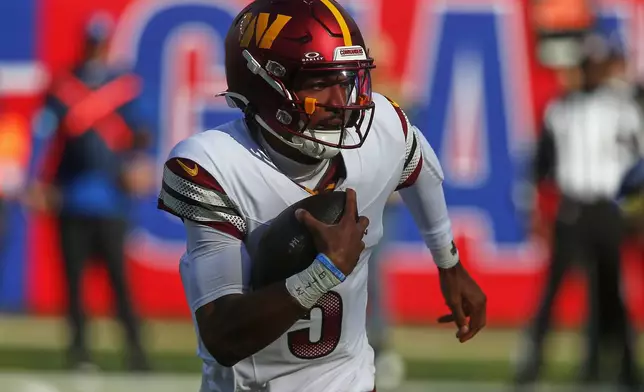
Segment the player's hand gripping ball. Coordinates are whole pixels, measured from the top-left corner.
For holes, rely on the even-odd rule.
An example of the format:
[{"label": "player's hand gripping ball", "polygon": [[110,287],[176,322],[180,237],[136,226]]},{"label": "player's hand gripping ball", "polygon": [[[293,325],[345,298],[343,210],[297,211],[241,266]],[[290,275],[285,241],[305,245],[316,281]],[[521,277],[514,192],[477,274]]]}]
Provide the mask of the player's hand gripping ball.
[{"label": "player's hand gripping ball", "polygon": [[287,278],[309,267],[314,260],[318,252],[315,246],[313,238],[307,227],[296,218],[295,211],[301,208],[307,211],[316,219],[327,224],[337,224],[343,216],[346,200],[346,194],[343,190],[318,194],[308,197],[292,205],[279,214],[270,224],[260,239],[256,254],[253,258],[253,267],[251,275],[251,284],[255,289]]}]

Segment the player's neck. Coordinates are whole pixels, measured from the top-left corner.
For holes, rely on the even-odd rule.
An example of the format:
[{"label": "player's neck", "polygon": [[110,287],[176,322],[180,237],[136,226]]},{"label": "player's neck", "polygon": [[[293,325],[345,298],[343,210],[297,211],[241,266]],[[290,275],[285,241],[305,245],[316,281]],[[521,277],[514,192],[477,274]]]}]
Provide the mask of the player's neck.
[{"label": "player's neck", "polygon": [[245,122],[251,133],[261,138],[276,152],[287,158],[304,165],[317,165],[323,162],[321,160],[310,157],[287,145],[272,134],[259,126],[253,121],[249,121],[246,117]]},{"label": "player's neck", "polygon": [[304,165],[316,166],[322,163],[322,160],[316,159],[308,156],[289,146],[275,137],[274,135],[269,132],[262,130],[261,135],[268,145],[276,152],[287,158]]},{"label": "player's neck", "polygon": [[283,173],[296,182],[307,181],[313,178],[325,168],[329,164],[328,160],[308,160],[307,164],[290,156],[286,155],[284,152],[284,143],[274,141],[272,144],[266,136],[269,133],[261,133],[258,140],[266,152],[271,158],[273,162]]}]

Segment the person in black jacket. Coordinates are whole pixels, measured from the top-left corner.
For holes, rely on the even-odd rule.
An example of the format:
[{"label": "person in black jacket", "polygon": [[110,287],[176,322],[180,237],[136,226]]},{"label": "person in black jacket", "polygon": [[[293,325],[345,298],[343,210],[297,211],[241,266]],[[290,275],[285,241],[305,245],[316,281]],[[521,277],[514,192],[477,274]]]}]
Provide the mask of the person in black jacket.
[{"label": "person in black jacket", "polygon": [[94,368],[87,345],[87,318],[83,306],[81,284],[87,261],[96,256],[106,268],[114,294],[117,315],[124,328],[127,341],[128,367],[136,371],[148,370],[149,366],[142,342],[139,324],[132,302],[126,271],[125,247],[128,229],[128,215],[132,198],[150,193],[154,176],[151,162],[146,153],[150,137],[139,107],[140,79],[128,70],[112,66],[107,60],[107,48],[112,31],[110,19],[98,14],[87,23],[83,45],[82,58],[71,68],[54,75],[46,95],[44,111],[55,120],[55,130],[42,166],[32,187],[33,204],[57,216],[67,289],[68,315],[71,335],[67,356],[70,369]]}]

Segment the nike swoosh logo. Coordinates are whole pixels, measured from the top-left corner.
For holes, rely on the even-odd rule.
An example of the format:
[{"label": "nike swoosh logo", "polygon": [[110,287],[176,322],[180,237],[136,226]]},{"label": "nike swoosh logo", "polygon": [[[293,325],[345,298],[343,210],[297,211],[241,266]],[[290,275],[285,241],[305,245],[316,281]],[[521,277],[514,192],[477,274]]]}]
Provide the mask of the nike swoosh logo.
[{"label": "nike swoosh logo", "polygon": [[197,175],[198,173],[198,165],[196,165],[196,163],[194,168],[191,168],[184,164],[181,160],[177,159],[178,164],[191,176],[193,177]]}]

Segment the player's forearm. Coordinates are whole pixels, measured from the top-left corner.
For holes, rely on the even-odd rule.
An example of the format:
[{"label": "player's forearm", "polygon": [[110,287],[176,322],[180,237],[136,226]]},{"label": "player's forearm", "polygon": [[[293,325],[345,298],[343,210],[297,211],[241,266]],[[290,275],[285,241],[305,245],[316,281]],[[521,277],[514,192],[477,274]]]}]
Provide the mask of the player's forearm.
[{"label": "player's forearm", "polygon": [[330,259],[319,254],[309,267],[283,281],[278,282],[249,293],[225,296],[197,310],[196,314],[202,340],[213,357],[223,366],[230,366],[258,352],[279,338],[298,320],[304,317],[323,295],[346,279],[345,275],[335,267]]},{"label": "player's forearm", "polygon": [[258,352],[276,340],[283,334],[299,319],[306,315],[307,310],[287,291],[284,280],[251,293],[225,296],[197,310],[197,317],[200,327],[200,335],[207,349],[219,363],[225,366],[232,366],[241,360]]},{"label": "player's forearm", "polygon": [[438,157],[422,133],[417,132],[417,137],[422,153],[419,170],[414,182],[399,191],[403,201],[412,214],[421,235],[432,254],[437,265],[442,268],[451,268],[458,262],[458,253],[453,243],[453,236],[442,184],[444,176]]},{"label": "player's forearm", "polygon": [[457,264],[459,260],[458,252],[454,244],[450,220],[441,184],[427,172],[422,172],[413,186],[399,191],[405,204],[411,212],[421,235],[431,252],[435,262],[440,268],[450,268]]}]

